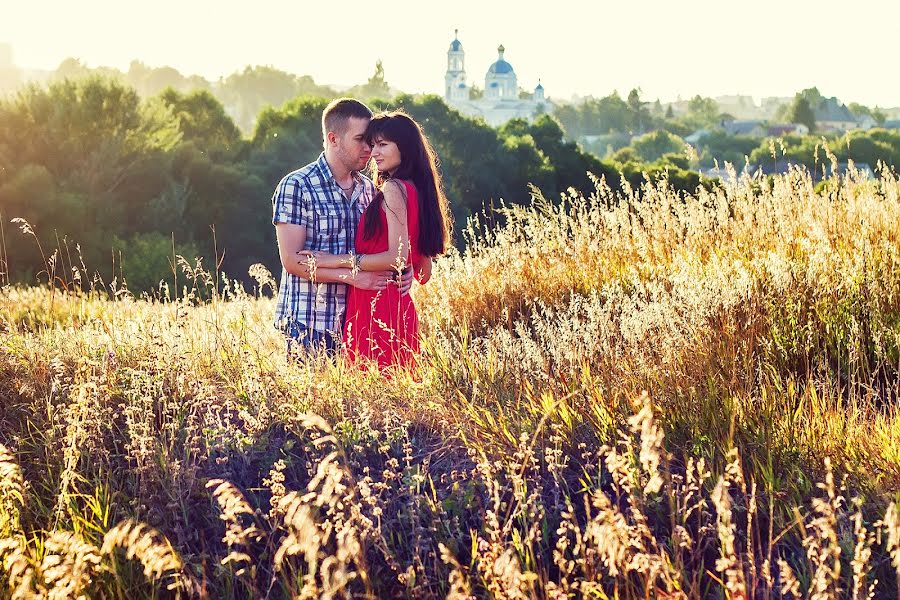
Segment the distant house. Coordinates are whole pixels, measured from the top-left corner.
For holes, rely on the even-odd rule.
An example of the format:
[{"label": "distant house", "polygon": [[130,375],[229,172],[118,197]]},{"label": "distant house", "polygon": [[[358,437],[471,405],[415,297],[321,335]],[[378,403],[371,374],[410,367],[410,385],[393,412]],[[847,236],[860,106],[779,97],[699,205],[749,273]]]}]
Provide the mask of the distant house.
[{"label": "distant house", "polygon": [[847,107],[839,102],[835,97],[823,99],[813,110],[817,128],[822,131],[847,131],[858,127],[857,119]]},{"label": "distant house", "polygon": [[786,124],[780,124],[770,125],[767,130],[767,135],[771,137],[781,137],[789,135],[808,135],[810,132],[809,127],[801,123],[790,123]]},{"label": "distant house", "polygon": [[764,137],[766,134],[766,129],[763,121],[759,120],[734,120],[730,121],[723,121],[722,126],[728,135],[736,136],[737,135],[755,137]]},{"label": "distant house", "polygon": [[762,112],[770,118],[774,116],[783,106],[789,106],[793,101],[793,97],[765,97],[761,99],[760,107]]},{"label": "distant house", "polygon": [[[869,180],[874,179],[875,175],[874,171],[868,163],[853,163],[853,169],[861,174],[863,178]],[[849,171],[849,162],[839,162],[837,166],[838,174],[841,176],[846,176]],[[825,166],[828,177],[832,175],[833,171],[830,165]]]},{"label": "distant house", "polygon": [[863,115],[857,118],[857,129],[868,130],[877,127],[877,122],[872,116],[868,115]]},{"label": "distant house", "polygon": [[793,168],[797,168],[798,167],[804,170],[807,170],[805,166],[788,160],[782,159],[774,162],[765,161],[753,168],[753,174],[772,175],[782,175],[787,173]]},{"label": "distant house", "polygon": [[882,127],[886,129],[900,129],[900,119],[889,119],[891,120],[886,120]]},{"label": "distant house", "polygon": [[[701,168],[698,172],[703,179],[725,179],[728,175],[728,168],[722,164],[721,166],[709,168]],[[745,164],[742,168],[738,169],[736,167],[734,172],[737,177],[745,175],[753,176],[753,168]]]},{"label": "distant house", "polygon": [[723,95],[714,98],[719,107],[720,112],[732,115],[737,119],[745,119],[762,118],[765,116],[760,107],[756,104],[751,96],[739,95]]},{"label": "distant house", "polygon": [[694,145],[698,144],[702,139],[710,135],[711,133],[708,129],[700,129],[690,134],[684,138],[685,142]]},{"label": "distant house", "polygon": [[[810,173],[814,182],[820,181],[824,178],[833,176],[833,170],[830,164],[820,165],[815,169],[810,172],[810,169],[804,165],[788,160],[781,159],[775,162],[765,161],[753,168],[753,175],[782,175],[787,173],[794,169],[799,169]],[[864,179],[872,179],[876,176],[873,170],[867,163],[854,163],[854,169],[860,173]],[[847,176],[849,169],[849,162],[839,162],[837,165],[837,171],[838,175],[843,177]]]}]

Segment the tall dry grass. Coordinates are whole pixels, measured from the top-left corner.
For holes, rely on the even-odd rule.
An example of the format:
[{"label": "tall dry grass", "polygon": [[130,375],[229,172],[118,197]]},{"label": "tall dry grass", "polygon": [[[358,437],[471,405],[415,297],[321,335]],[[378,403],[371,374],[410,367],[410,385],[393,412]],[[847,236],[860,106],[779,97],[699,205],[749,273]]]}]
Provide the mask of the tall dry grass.
[{"label": "tall dry grass", "polygon": [[[802,171],[769,180],[729,175],[693,196],[676,195],[662,179],[616,196],[601,180],[590,198],[571,195],[551,204],[536,191],[533,206],[507,209],[503,228],[487,231],[472,223],[467,250],[438,260],[432,282],[414,290],[423,325],[423,354],[418,372],[385,378],[324,357],[288,362],[280,335],[270,327],[273,300],[182,260],[182,289],[154,298],[135,298],[125,290],[69,284],[69,291],[6,286],[0,294],[0,589],[9,597],[386,597],[603,598],[896,597],[900,565],[898,371],[900,364],[900,180],[885,168],[878,180],[834,179],[819,194]],[[271,289],[270,275],[257,267],[258,289]]]}]

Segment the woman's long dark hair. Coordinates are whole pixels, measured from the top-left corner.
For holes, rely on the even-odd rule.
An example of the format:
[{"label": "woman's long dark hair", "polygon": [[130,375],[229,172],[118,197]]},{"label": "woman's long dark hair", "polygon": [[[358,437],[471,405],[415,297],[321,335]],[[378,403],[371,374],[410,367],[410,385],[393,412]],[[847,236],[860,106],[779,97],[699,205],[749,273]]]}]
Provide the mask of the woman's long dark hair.
[{"label": "woman's long dark hair", "polygon": [[[381,139],[396,143],[400,153],[401,163],[392,176],[375,170],[372,177],[380,188],[390,178],[411,181],[417,190],[419,201],[419,229],[418,250],[422,255],[434,257],[445,252],[450,240],[451,218],[448,203],[442,187],[436,154],[418,124],[408,115],[400,110],[378,114],[371,119],[366,134],[366,140],[370,145]],[[380,190],[367,208],[363,220],[363,236],[369,240],[378,234],[381,225],[379,213],[384,203],[384,194]]]}]

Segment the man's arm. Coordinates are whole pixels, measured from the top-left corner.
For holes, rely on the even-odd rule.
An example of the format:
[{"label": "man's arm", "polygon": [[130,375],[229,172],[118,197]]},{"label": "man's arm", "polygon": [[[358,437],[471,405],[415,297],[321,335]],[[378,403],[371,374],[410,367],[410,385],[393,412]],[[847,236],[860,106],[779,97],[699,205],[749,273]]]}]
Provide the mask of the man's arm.
[{"label": "man's arm", "polygon": [[[296,253],[304,248],[306,237],[306,227],[302,225],[279,223],[275,227],[281,264],[288,273],[306,280],[311,280],[312,276],[305,260]],[[343,283],[364,289],[377,290],[384,289],[388,283],[390,272],[358,272],[354,275],[350,269],[338,268],[333,269],[317,268],[314,274],[314,281],[322,283]]]}]

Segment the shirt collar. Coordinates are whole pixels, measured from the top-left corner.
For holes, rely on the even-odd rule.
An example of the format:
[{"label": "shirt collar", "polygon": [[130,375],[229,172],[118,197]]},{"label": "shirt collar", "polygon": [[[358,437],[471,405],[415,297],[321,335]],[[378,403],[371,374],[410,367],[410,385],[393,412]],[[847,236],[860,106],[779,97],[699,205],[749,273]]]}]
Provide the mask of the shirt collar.
[{"label": "shirt collar", "polygon": [[[333,172],[325,157],[324,152],[322,152],[317,160],[317,164],[324,174],[325,178],[330,180],[336,184],[338,183],[334,177]],[[351,176],[357,184],[361,183],[363,179],[361,175],[358,171],[351,172]]]},{"label": "shirt collar", "polygon": [[[325,157],[323,151],[318,158],[317,163],[324,176],[324,179],[331,182],[340,191],[340,186],[334,177],[333,172]],[[365,179],[357,170],[350,173],[356,184],[354,191],[350,200],[353,201],[357,200],[361,194],[365,192]]]}]

